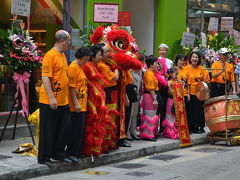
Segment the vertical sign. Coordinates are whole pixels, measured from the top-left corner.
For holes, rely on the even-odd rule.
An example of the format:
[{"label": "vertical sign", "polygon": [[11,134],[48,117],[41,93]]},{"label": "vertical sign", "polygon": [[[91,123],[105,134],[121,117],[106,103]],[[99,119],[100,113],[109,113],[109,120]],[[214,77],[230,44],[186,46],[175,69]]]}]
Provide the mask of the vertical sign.
[{"label": "vertical sign", "polygon": [[229,31],[233,29],[234,18],[232,17],[221,17],[221,31]]},{"label": "vertical sign", "polygon": [[210,19],[208,27],[208,31],[218,31],[218,27],[219,19],[220,18],[210,17]]},{"label": "vertical sign", "polygon": [[119,12],[118,23],[119,26],[131,26],[131,12]]},{"label": "vertical sign", "polygon": [[29,17],[30,16],[30,12],[31,0],[12,0],[11,13],[12,14],[23,16]]},{"label": "vertical sign", "polygon": [[202,32],[201,31],[201,36],[202,44],[205,48],[207,44],[207,41],[206,34]]},{"label": "vertical sign", "polygon": [[194,46],[195,38],[196,38],[195,34],[190,33],[186,32],[183,32],[181,44],[179,45],[184,46],[189,46],[193,47]]},{"label": "vertical sign", "polygon": [[94,3],[94,22],[103,23],[118,23],[118,14],[119,4],[115,4],[101,3]]},{"label": "vertical sign", "polygon": [[232,29],[232,30],[229,31],[230,37],[233,37],[235,41],[239,46],[240,44],[240,32],[237,31]]}]

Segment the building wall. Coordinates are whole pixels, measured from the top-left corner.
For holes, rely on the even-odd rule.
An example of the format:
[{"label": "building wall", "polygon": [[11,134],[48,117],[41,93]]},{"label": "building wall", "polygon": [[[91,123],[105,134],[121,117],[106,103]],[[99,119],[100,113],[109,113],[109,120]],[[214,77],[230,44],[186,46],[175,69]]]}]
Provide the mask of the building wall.
[{"label": "building wall", "polygon": [[153,45],[154,41],[154,0],[123,0],[123,11],[130,11],[131,13],[131,28],[133,32],[133,37],[135,38],[140,50],[146,49],[147,50],[146,54],[153,54],[154,49]]},{"label": "building wall", "polygon": [[158,55],[158,45],[162,43],[166,43],[169,47],[169,51],[171,51],[171,49],[175,41],[181,39],[182,35],[186,28],[186,22],[187,4],[187,0],[156,0],[156,25],[155,30],[156,34],[155,45],[155,55],[159,56]]},{"label": "building wall", "polygon": [[83,29],[83,0],[71,0],[71,15],[74,20],[80,28],[81,29]]}]

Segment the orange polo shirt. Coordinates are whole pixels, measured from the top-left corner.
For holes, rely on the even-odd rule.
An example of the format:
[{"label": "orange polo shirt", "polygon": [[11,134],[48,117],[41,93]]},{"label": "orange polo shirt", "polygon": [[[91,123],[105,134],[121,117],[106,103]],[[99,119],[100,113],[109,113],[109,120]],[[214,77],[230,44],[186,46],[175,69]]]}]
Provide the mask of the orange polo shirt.
[{"label": "orange polo shirt", "polygon": [[196,87],[197,83],[201,81],[205,81],[206,78],[205,77],[204,71],[202,66],[200,66],[200,65],[195,68],[192,68],[190,64],[185,67],[187,72],[188,80],[188,84],[190,87],[190,94],[192,95],[196,95]]},{"label": "orange polo shirt", "polygon": [[115,75],[115,73],[111,71],[110,66],[109,66],[101,61],[101,63],[100,61],[97,65],[97,68],[99,72],[100,73],[104,76],[105,80],[107,80],[109,83],[108,87],[112,87],[117,85],[117,81],[114,79]]},{"label": "orange polo shirt", "polygon": [[[235,81],[233,66],[230,63],[226,62],[226,71],[227,75],[226,73],[227,80],[231,81],[231,82]],[[224,84],[225,82],[225,72],[224,72],[216,78],[212,78],[211,81],[212,82],[220,83]],[[212,68],[218,68],[222,69],[223,67],[223,66],[220,61],[216,61],[218,62],[213,63],[211,67]],[[212,76],[213,76],[217,73],[223,70],[212,70]]]},{"label": "orange polo shirt", "polygon": [[126,78],[127,80],[126,85],[131,84],[133,84],[133,78],[131,74],[130,70],[126,70]]},{"label": "orange polo shirt", "polygon": [[[53,47],[52,49],[48,51],[44,57],[42,65],[42,76],[46,76],[49,77],[53,92],[54,95],[56,99],[58,107],[59,106],[63,106],[68,104],[68,97],[67,99],[68,87],[69,81],[67,72],[68,70],[67,60],[66,59],[65,54],[61,54],[56,50]],[[39,102],[45,104],[49,104],[49,98],[47,93],[43,84],[42,85],[39,94]]]},{"label": "orange polo shirt", "polygon": [[143,78],[144,82],[144,86],[147,91],[154,90],[158,91],[159,90],[158,85],[158,81],[154,74],[151,70],[147,69],[147,70],[144,74]]},{"label": "orange polo shirt", "polygon": [[[71,87],[75,89],[75,93],[79,103],[81,107],[81,112],[83,112],[87,111],[87,101],[88,93],[87,82],[87,78],[81,67],[74,61],[73,61],[68,68],[69,80],[69,87]],[[74,113],[75,109],[74,103],[69,93],[68,97],[69,101],[69,103],[70,111]]]},{"label": "orange polo shirt", "polygon": [[185,67],[181,68],[183,69],[178,69],[178,80],[179,80],[183,82],[184,82],[184,87],[182,88],[184,88],[183,92],[185,97],[186,95],[187,97],[187,86],[188,82],[187,71]]}]

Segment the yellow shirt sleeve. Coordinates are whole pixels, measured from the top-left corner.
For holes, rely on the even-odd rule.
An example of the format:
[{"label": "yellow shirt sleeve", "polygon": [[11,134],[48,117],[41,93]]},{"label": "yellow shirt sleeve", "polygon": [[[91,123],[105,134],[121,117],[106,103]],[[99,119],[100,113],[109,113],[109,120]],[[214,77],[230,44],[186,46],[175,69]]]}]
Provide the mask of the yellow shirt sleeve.
[{"label": "yellow shirt sleeve", "polygon": [[110,67],[102,63],[98,63],[100,64],[97,64],[97,68],[99,69],[101,73],[107,81],[111,81],[115,76],[115,73],[110,70]]},{"label": "yellow shirt sleeve", "polygon": [[77,70],[75,68],[70,65],[68,68],[68,72],[69,82],[69,87],[71,87],[75,88],[76,87],[77,77],[77,72],[76,74]]},{"label": "yellow shirt sleeve", "polygon": [[42,76],[52,77],[53,75],[53,66],[52,68],[53,64],[53,56],[50,54],[46,54],[44,57],[42,65]]},{"label": "yellow shirt sleeve", "polygon": [[145,77],[145,79],[144,84],[146,89],[149,90],[155,90],[155,86],[153,76],[152,78],[151,74],[147,74]]}]

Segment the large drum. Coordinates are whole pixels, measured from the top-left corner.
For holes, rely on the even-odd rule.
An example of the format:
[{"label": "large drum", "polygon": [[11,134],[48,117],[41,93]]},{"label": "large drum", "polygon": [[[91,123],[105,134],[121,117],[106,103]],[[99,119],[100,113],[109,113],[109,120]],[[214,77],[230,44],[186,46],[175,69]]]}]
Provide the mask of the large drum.
[{"label": "large drum", "polygon": [[228,130],[232,130],[240,128],[240,100],[237,96],[231,95],[227,97],[227,127],[226,126],[226,120],[225,116],[226,112],[226,105],[225,96],[221,96],[209,99],[210,100],[205,101],[204,108],[205,120],[207,125],[211,132],[211,133],[215,133],[225,131],[226,127]]}]

